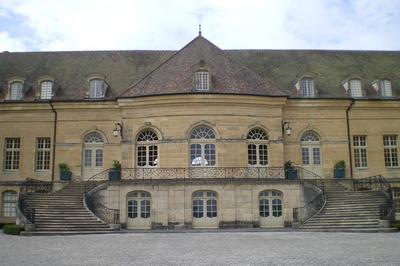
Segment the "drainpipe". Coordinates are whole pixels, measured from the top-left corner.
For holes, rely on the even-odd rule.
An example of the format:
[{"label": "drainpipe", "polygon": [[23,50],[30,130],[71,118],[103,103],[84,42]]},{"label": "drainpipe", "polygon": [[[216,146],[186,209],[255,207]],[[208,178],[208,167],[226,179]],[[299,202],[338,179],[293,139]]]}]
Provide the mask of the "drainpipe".
[{"label": "drainpipe", "polygon": [[55,175],[54,168],[55,170],[55,165],[56,143],[57,124],[57,112],[54,108],[53,103],[51,100],[49,103],[51,107],[52,111],[54,114],[54,120],[53,137],[53,146],[52,151],[53,149],[52,158],[52,183],[53,185],[55,179]]},{"label": "drainpipe", "polygon": [[354,99],[351,99],[351,102],[349,106],[347,107],[346,112],[347,131],[348,143],[349,160],[350,162],[350,177],[353,178],[353,168],[351,148],[351,144],[350,127],[349,116],[349,112],[353,105],[354,105],[355,101]]}]

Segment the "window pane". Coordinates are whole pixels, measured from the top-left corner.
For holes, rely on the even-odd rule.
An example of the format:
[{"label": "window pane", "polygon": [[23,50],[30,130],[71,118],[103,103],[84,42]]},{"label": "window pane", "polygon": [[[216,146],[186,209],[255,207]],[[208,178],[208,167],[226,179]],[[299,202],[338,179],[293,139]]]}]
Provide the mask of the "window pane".
[{"label": "window pane", "polygon": [[18,138],[6,138],[5,140],[4,169],[7,170],[17,170],[19,169],[20,151],[20,139]]},{"label": "window pane", "polygon": [[137,165],[140,166],[146,166],[146,146],[138,146],[137,151]]},{"label": "window pane", "polygon": [[90,81],[89,96],[91,98],[99,98],[103,97],[102,87],[103,85],[103,81],[98,79],[95,79]]},{"label": "window pane", "polygon": [[195,89],[198,91],[208,91],[209,89],[209,73],[205,71],[198,71],[197,73],[196,71],[195,82]]},{"label": "window pane", "polygon": [[215,165],[216,161],[215,149],[215,145],[213,144],[206,144],[205,147],[205,160],[204,164],[210,166],[211,166]]},{"label": "window pane", "polygon": [[350,93],[351,97],[361,97],[363,96],[362,93],[361,81],[357,79],[354,79],[349,81],[349,85]]},{"label": "window pane", "polygon": [[198,218],[200,218],[204,216],[203,205],[203,200],[197,199],[195,201],[194,199],[192,203],[193,205],[193,217]]},{"label": "window pane", "polygon": [[300,150],[302,150],[302,164],[305,165],[309,165],[310,163],[309,153],[309,149],[308,148],[304,148],[304,147]]},{"label": "window pane", "polygon": [[21,100],[23,95],[23,84],[20,82],[15,82],[11,84],[10,93],[10,100]]},{"label": "window pane", "polygon": [[268,217],[269,215],[269,200],[267,199],[260,199],[260,216],[263,217]]},{"label": "window pane", "polygon": [[367,141],[366,136],[362,135],[356,135],[358,136],[353,136],[354,156],[355,160],[355,167],[360,168],[364,168],[368,167],[367,158]]},{"label": "window pane", "polygon": [[150,216],[150,200],[142,200],[141,203],[141,217],[144,218],[149,218]]},{"label": "window pane", "polygon": [[264,166],[267,165],[268,165],[268,154],[267,145],[259,145],[259,161],[260,165]]},{"label": "window pane", "polygon": [[313,164],[316,165],[320,165],[320,148],[314,147],[313,150]]},{"label": "window pane", "polygon": [[282,216],[282,207],[281,200],[279,199],[273,199],[272,202],[272,213],[274,217],[278,217]]},{"label": "window pane", "polygon": [[392,91],[391,84],[390,80],[380,80],[380,86],[381,96],[386,97],[392,97]]},{"label": "window pane", "polygon": [[301,80],[300,85],[301,93],[303,97],[313,97],[314,95],[313,80],[308,78],[305,78]]},{"label": "window pane", "polygon": [[8,191],[3,193],[3,216],[6,217],[15,217],[16,215],[17,197],[17,193],[13,191]]},{"label": "window pane", "polygon": [[217,201],[213,199],[209,200],[207,200],[207,217],[211,218],[216,217],[217,217]]},{"label": "window pane", "polygon": [[201,166],[202,162],[201,151],[201,145],[199,144],[191,144],[190,147],[190,155],[191,165],[194,166]]},{"label": "window pane", "polygon": [[248,147],[248,164],[251,165],[256,165],[257,163],[257,156],[256,145],[254,144],[249,144]]},{"label": "window pane", "polygon": [[137,206],[137,201],[135,200],[129,200],[128,203],[128,217],[130,218],[134,218],[138,217]]},{"label": "window pane", "polygon": [[36,145],[36,170],[49,170],[50,168],[50,159],[51,143],[51,139],[49,138],[37,138]]},{"label": "window pane", "polygon": [[84,166],[87,167],[91,167],[92,163],[92,150],[86,149],[84,151]]},{"label": "window pane", "polygon": [[399,167],[398,156],[397,139],[397,135],[384,135],[383,137],[384,151],[384,155],[385,167]]},{"label": "window pane", "polygon": [[96,157],[95,159],[96,167],[101,167],[103,164],[103,150],[101,149],[96,149]]},{"label": "window pane", "polygon": [[45,81],[41,82],[40,99],[51,99],[52,97],[52,92],[53,82],[49,81]]},{"label": "window pane", "polygon": [[149,165],[152,166],[157,166],[158,162],[158,147],[156,146],[149,146]]}]

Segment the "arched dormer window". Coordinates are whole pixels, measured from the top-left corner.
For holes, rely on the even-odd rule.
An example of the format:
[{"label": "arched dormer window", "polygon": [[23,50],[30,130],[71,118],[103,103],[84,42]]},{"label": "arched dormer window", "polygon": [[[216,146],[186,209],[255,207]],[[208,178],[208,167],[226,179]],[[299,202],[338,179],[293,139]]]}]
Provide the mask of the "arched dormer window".
[{"label": "arched dormer window", "polygon": [[40,82],[40,99],[43,100],[48,100],[52,98],[53,94],[53,89],[54,85],[53,81],[47,80]]},{"label": "arched dormer window", "polygon": [[99,78],[94,78],[89,81],[89,86],[88,97],[92,99],[95,99],[104,98],[105,94],[106,86],[105,81]]},{"label": "arched dormer window", "polygon": [[350,79],[348,82],[348,86],[349,92],[347,93],[351,96],[349,97],[358,98],[363,97],[362,86],[361,80],[359,79]]},{"label": "arched dormer window", "polygon": [[315,95],[314,84],[314,80],[311,78],[307,77],[300,80],[300,93],[302,97],[314,97]]},{"label": "arched dormer window", "polygon": [[391,97],[393,96],[392,92],[391,81],[387,79],[383,79],[379,80],[379,88],[380,96],[385,97]]},{"label": "arched dormer window", "polygon": [[10,84],[9,98],[8,96],[9,101],[10,100],[22,100],[23,96],[23,82],[19,81],[15,81]]},{"label": "arched dormer window", "polygon": [[195,72],[195,91],[209,91],[210,89],[210,76],[208,71],[206,70],[200,70]]}]

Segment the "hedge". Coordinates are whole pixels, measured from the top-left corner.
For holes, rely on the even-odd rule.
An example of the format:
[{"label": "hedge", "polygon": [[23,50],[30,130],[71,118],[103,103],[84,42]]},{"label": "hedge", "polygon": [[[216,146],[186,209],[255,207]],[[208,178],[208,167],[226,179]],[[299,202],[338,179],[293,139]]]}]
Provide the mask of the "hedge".
[{"label": "hedge", "polygon": [[25,226],[12,224],[8,224],[3,226],[3,232],[6,234],[15,235],[19,235],[21,231],[23,231]]}]

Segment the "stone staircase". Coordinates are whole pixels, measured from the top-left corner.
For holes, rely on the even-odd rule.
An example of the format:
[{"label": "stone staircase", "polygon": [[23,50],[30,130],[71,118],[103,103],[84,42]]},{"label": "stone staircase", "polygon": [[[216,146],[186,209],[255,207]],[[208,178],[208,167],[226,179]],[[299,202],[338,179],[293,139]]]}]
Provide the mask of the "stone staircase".
[{"label": "stone staircase", "polygon": [[[115,231],[110,228],[110,226],[102,221],[87,209],[84,204],[85,182],[72,182],[62,189],[54,193],[49,194],[31,193],[26,200],[27,207],[35,210],[35,216],[34,220],[36,231],[32,232],[24,232],[24,235],[50,235],[54,234],[58,235],[79,234],[90,234],[109,233]],[[92,183],[92,188],[98,184]]]},{"label": "stone staircase", "polygon": [[389,203],[385,195],[379,191],[353,191],[349,190],[338,182],[334,180],[330,180],[328,181],[322,181],[327,199],[326,205],[322,211],[304,223],[299,229],[303,231],[345,232],[386,232],[397,231],[382,224],[380,220],[380,205]]}]

